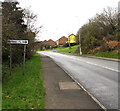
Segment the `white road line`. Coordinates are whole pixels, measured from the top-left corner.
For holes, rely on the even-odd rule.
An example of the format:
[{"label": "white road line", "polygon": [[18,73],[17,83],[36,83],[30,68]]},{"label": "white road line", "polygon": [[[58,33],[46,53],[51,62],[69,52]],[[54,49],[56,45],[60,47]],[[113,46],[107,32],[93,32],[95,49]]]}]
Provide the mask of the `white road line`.
[{"label": "white road line", "polygon": [[80,60],[81,59],[70,57],[73,59],[75,59],[79,61],[93,65],[101,67],[105,69],[112,70],[110,71],[120,72],[119,70],[114,69],[104,66],[102,66],[98,64],[93,63],[88,61]]},{"label": "white road line", "polygon": [[120,72],[119,70],[117,70],[104,66],[103,66],[93,63],[86,61],[86,63],[93,65],[95,65],[103,68],[117,72]]},{"label": "white road line", "polygon": [[[64,55],[64,56],[64,57],[68,57],[76,60],[79,61],[93,65],[101,67],[105,69],[112,70],[110,71],[120,72],[120,71],[115,69],[104,66],[97,64],[87,61],[81,60],[77,58],[73,58],[72,56]],[[51,52],[50,54],[48,53],[49,54],[41,53],[44,55],[48,56],[52,58],[54,58],[54,55],[51,55]],[[62,56],[63,56],[63,54],[61,54]],[[53,54],[53,53],[52,52],[52,54]],[[57,53],[57,55],[58,55],[58,54]]]},{"label": "white road line", "polygon": [[95,96],[91,93],[78,81],[71,75],[70,74],[67,70],[58,63],[53,59],[52,59],[55,63],[65,71],[71,78],[72,80],[73,78],[73,82],[74,81],[87,93],[99,106],[105,111],[107,111],[107,109]]}]

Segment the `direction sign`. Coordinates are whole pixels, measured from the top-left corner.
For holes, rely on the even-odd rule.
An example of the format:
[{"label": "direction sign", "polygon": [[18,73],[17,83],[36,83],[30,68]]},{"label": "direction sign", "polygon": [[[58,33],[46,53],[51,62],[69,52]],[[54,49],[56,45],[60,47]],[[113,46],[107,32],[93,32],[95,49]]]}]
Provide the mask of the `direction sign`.
[{"label": "direction sign", "polygon": [[28,44],[28,40],[8,40],[8,44],[10,44],[10,73],[11,75],[12,63],[12,49],[11,51],[12,45],[17,44],[23,44],[24,46],[24,53],[23,66],[24,66],[23,73],[24,75],[25,69],[25,57],[26,53],[25,55],[26,51],[26,44]]},{"label": "direction sign", "polygon": [[8,40],[8,43],[11,44],[25,44],[23,45],[28,44],[28,40]]}]

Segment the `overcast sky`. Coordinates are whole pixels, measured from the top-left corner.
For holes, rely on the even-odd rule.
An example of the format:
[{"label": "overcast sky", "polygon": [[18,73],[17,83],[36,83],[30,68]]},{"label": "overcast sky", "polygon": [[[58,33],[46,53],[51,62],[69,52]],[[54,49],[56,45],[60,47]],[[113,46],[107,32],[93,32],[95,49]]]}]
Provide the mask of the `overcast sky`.
[{"label": "overcast sky", "polygon": [[113,7],[118,7],[118,3],[120,0],[18,0],[19,3],[20,1],[20,5],[22,8],[26,8],[30,6],[31,6],[31,10],[36,14],[38,15],[37,25],[40,26],[42,25],[43,27],[41,31],[41,33],[39,33],[39,40],[47,40],[51,39],[56,40],[60,38],[61,36],[65,36],[68,37],[68,35],[73,34],[71,33],[76,34],[79,28],[86,23],[87,23],[90,18],[94,17],[96,13],[98,13],[102,12],[103,8],[107,8],[108,6]]}]

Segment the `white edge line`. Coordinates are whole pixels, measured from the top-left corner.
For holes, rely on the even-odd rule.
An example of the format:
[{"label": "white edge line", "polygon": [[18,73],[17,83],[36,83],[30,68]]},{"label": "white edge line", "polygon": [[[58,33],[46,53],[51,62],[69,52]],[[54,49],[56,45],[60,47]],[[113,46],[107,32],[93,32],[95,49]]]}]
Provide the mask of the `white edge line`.
[{"label": "white edge line", "polygon": [[[75,59],[82,62],[96,66],[109,70],[114,71],[119,73],[120,71],[118,70],[113,69],[108,67],[97,64],[87,61],[81,60],[77,58],[73,58]],[[47,54],[42,54],[45,55],[47,56]],[[41,54],[40,52],[39,54]],[[61,54],[60,52],[59,54]],[[49,57],[50,57],[50,56],[49,55]],[[70,58],[71,58],[71,57],[70,56]]]},{"label": "white edge line", "polygon": [[[67,73],[71,78],[72,79],[86,92],[99,106],[104,110],[107,111],[107,109],[97,98],[93,95],[81,84],[68,73],[70,72],[67,71],[62,67],[55,61],[51,58],[55,63]],[[48,55],[48,57],[49,57],[49,56]]]},{"label": "white edge line", "polygon": [[89,64],[101,67],[105,69],[117,72],[120,72],[119,70],[117,70],[104,66],[103,66],[93,63],[86,61],[82,61],[88,63]]},{"label": "white edge line", "polygon": [[97,64],[87,61],[78,59],[79,58],[73,58],[75,59],[82,62],[96,66],[98,66],[105,69],[117,72],[120,72],[119,70],[117,70],[104,66]]}]

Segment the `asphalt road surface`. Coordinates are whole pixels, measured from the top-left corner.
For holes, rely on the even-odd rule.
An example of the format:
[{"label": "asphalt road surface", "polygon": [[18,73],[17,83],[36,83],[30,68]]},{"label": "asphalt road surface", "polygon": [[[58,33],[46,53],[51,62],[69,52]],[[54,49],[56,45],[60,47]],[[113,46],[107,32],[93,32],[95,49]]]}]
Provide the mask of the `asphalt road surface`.
[{"label": "asphalt road surface", "polygon": [[62,54],[56,52],[50,51],[38,51],[39,54],[42,54],[48,56],[54,60],[58,65],[68,72],[70,76],[72,76],[75,80],[81,84],[95,97],[108,109],[118,109],[118,75],[120,71],[118,69],[118,62],[103,60],[100,59],[83,57],[70,55]]}]

